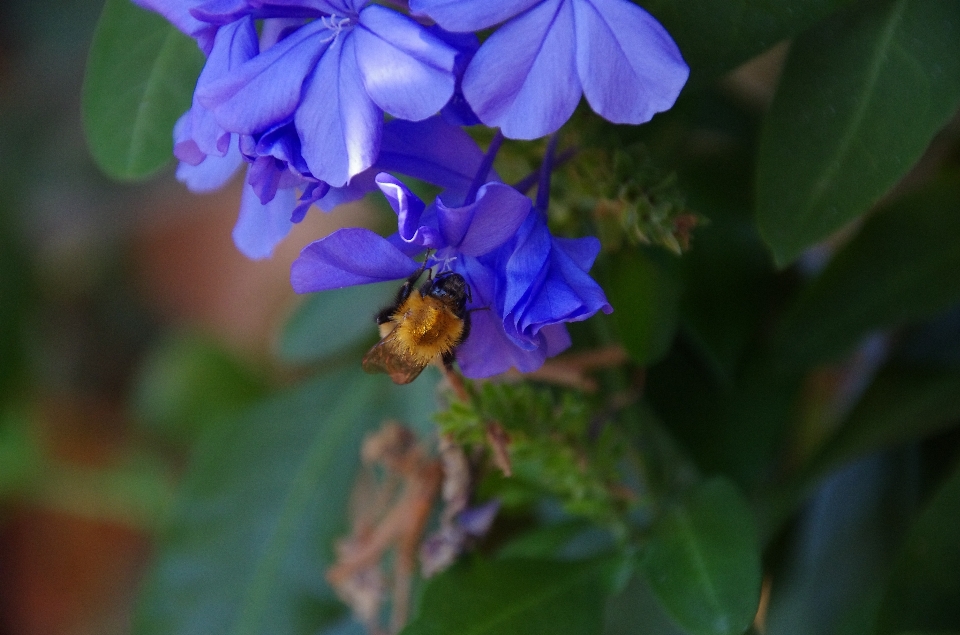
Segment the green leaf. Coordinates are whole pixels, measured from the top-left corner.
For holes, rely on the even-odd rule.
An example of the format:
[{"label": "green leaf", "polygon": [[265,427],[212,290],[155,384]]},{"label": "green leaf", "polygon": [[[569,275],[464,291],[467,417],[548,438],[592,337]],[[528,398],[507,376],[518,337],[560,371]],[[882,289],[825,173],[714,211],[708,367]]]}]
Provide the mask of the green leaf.
[{"label": "green leaf", "polygon": [[830,361],[848,352],[869,330],[898,324],[938,313],[960,300],[960,223],[960,178],[954,178],[902,199],[868,219],[857,236],[837,254],[820,276],[801,292],[792,306],[787,310],[775,336],[777,355],[784,364],[795,367]]},{"label": "green leaf", "polygon": [[205,58],[192,39],[180,32],[159,15],[141,9],[128,0],[106,0],[93,40],[88,58],[82,98],[84,128],[91,153],[101,169],[113,178],[127,180],[147,178],[172,159],[172,132],[174,123],[190,107],[193,90]]},{"label": "green leaf", "polygon": [[[767,251],[757,232],[749,211],[749,203],[724,190],[731,181],[740,193],[748,190],[748,184],[720,166],[702,169],[689,175],[696,178],[689,187],[690,207],[708,218],[708,222],[695,230],[691,249],[682,259],[684,293],[680,306],[681,318],[685,333],[691,337],[718,377],[730,384],[738,371],[748,345],[755,339],[773,290],[774,270]],[[722,156],[722,160],[729,161],[735,157]]]},{"label": "green leaf", "polygon": [[761,137],[757,171],[757,210],[759,227],[780,266],[790,263],[804,248],[824,238],[870,208],[917,161],[936,132],[947,122],[960,104],[960,5],[953,0],[900,0],[896,2],[861,3],[795,40]]},{"label": "green leaf", "polygon": [[677,325],[681,287],[677,262],[674,258],[653,250],[638,248],[617,252],[606,271],[606,283],[602,285],[614,310],[612,315],[619,340],[633,359],[640,364],[650,364],[665,355],[671,344]]},{"label": "green leaf", "polygon": [[641,559],[641,567],[650,586],[667,611],[682,628],[695,635],[722,635],[743,632],[752,622],[758,605],[761,579],[760,554],[751,512],[741,494],[727,481],[717,478],[703,483],[684,501],[665,510],[652,527],[649,539]]},{"label": "green leaf", "polygon": [[956,469],[942,486],[910,530],[889,577],[877,620],[877,632],[881,635],[908,630],[929,631],[960,631],[960,604],[957,600],[957,591],[960,586],[960,542],[957,538],[957,528],[960,524],[960,469]]},{"label": "green leaf", "polygon": [[29,421],[20,413],[9,410],[0,411],[0,504],[8,497],[21,494],[39,481],[43,474],[44,462],[41,449],[31,433]]},{"label": "green leaf", "polygon": [[960,420],[960,371],[932,369],[903,365],[890,365],[881,371],[833,437],[824,444],[823,448],[811,462],[808,473],[819,475],[855,457],[931,435]]},{"label": "green leaf", "polygon": [[852,0],[781,0],[774,2],[763,0],[645,0],[639,3],[659,20],[674,38],[691,69],[690,85],[701,86],[732,69],[784,39],[797,34]]},{"label": "green leaf", "polygon": [[[287,323],[280,338],[278,353],[281,359],[293,363],[307,363],[337,354],[366,339],[370,340],[378,334],[374,317],[378,311],[391,303],[400,285],[397,281],[356,286],[310,294],[298,307]],[[368,316],[367,320],[356,316]]]},{"label": "green leaf", "polygon": [[771,463],[777,455],[785,431],[789,429],[795,415],[795,399],[801,384],[799,375],[778,372],[766,357],[754,355],[744,360],[741,371],[730,381],[721,381],[681,339],[664,361],[649,369],[646,394],[656,413],[705,474],[720,473],[732,479],[745,490],[752,493],[764,485],[769,478]]},{"label": "green leaf", "polygon": [[881,370],[853,408],[836,430],[795,473],[756,505],[762,534],[769,535],[790,517],[826,475],[860,457],[933,435],[960,422],[960,369],[934,368],[892,361]]},{"label": "green leaf", "polygon": [[401,635],[583,635],[600,634],[606,590],[605,575],[608,561],[600,560],[572,563],[530,560],[500,560],[492,562],[477,560],[467,565],[456,567],[430,580],[424,592],[419,614],[415,620],[402,631]]},{"label": "green leaf", "polygon": [[212,340],[198,335],[176,334],[166,338],[149,354],[137,379],[133,397],[135,412],[146,425],[182,441],[194,440],[206,428],[223,422],[224,418],[265,395],[267,391],[266,382],[253,369]]},{"label": "green leaf", "polygon": [[331,563],[334,538],[347,530],[346,509],[363,436],[389,418],[423,426],[434,405],[434,384],[423,381],[397,388],[382,376],[366,376],[358,370],[313,380],[294,391],[258,405],[229,425],[214,427],[198,444],[170,526],[163,536],[155,562],[145,582],[134,625],[137,635],[240,634],[292,635],[315,631],[343,611],[324,580],[324,569]]},{"label": "green leaf", "polygon": [[684,631],[680,630],[669,617],[645,580],[640,576],[634,575],[620,592],[610,597],[606,605],[603,635],[684,635]]},{"label": "green leaf", "polygon": [[879,602],[880,588],[895,551],[903,536],[902,520],[914,505],[916,461],[904,461],[904,455],[885,454],[866,461],[860,461],[833,475],[824,483],[786,535],[770,546],[770,552],[779,554],[774,565],[779,588],[772,595],[767,614],[766,632],[796,635],[876,635],[873,628]]},{"label": "green leaf", "polygon": [[536,559],[557,558],[563,548],[595,526],[581,519],[573,519],[534,528],[507,542],[497,553],[497,557],[503,559]]}]

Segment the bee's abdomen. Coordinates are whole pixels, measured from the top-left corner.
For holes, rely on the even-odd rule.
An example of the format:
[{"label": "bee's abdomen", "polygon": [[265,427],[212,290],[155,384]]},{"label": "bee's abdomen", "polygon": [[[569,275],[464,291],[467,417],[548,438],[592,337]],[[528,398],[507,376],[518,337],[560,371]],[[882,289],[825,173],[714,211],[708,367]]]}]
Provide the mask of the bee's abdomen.
[{"label": "bee's abdomen", "polygon": [[395,315],[394,320],[397,324],[397,337],[407,350],[407,354],[427,362],[437,356],[448,353],[460,343],[464,327],[463,321],[442,303],[433,298],[411,297],[401,314]]}]

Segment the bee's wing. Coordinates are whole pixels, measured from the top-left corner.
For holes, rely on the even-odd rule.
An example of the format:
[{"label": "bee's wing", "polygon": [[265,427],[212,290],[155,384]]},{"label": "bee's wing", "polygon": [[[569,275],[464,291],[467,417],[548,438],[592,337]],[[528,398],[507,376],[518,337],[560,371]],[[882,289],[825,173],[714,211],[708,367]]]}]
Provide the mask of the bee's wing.
[{"label": "bee's wing", "polygon": [[366,353],[362,361],[362,369],[368,373],[387,373],[395,384],[408,384],[418,377],[427,364],[421,364],[404,353],[395,335],[396,329],[384,337]]}]

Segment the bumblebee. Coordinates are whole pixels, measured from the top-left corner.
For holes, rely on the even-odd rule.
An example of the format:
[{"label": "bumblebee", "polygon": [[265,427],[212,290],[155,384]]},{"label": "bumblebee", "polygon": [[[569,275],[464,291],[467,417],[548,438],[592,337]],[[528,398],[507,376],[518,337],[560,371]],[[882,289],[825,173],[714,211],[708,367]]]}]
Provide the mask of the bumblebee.
[{"label": "bumblebee", "polygon": [[422,266],[401,287],[393,304],[380,311],[376,318],[382,339],[366,353],[361,365],[367,373],[385,372],[397,384],[411,383],[430,362],[439,356],[447,367],[455,360],[455,350],[468,336],[470,329],[470,317],[466,307],[470,297],[470,288],[462,275],[455,273],[442,273],[435,276],[428,271],[426,280],[417,289],[416,285],[424,270]]}]

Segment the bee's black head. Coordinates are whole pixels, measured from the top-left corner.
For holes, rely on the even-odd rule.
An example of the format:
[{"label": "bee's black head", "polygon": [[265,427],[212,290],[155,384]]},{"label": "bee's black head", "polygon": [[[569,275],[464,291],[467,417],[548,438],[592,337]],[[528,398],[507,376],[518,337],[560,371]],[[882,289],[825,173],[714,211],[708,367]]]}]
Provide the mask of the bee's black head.
[{"label": "bee's black head", "polygon": [[422,295],[429,295],[441,300],[463,311],[470,296],[470,291],[469,286],[462,275],[455,273],[445,273],[437,276],[433,279],[427,282],[422,290]]}]

